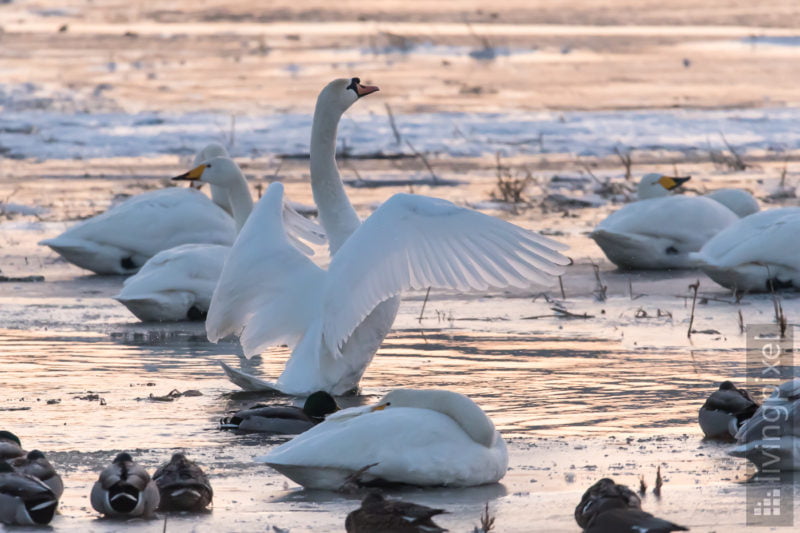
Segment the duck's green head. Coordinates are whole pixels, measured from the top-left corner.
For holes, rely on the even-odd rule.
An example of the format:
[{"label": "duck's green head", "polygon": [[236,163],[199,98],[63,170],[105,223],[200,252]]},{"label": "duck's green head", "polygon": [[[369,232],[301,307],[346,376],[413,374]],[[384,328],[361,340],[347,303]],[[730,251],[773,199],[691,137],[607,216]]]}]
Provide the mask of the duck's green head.
[{"label": "duck's green head", "polygon": [[334,398],[328,393],[324,391],[318,391],[308,396],[303,407],[303,412],[310,417],[322,419],[326,416],[339,410],[339,407]]},{"label": "duck's green head", "polygon": [[14,471],[12,467],[5,461],[0,461],[0,473],[7,473],[12,472]]},{"label": "duck's green head", "polygon": [[21,442],[19,438],[14,434],[9,431],[4,430],[0,430],[0,440],[9,440],[14,442],[19,446],[21,446]]}]

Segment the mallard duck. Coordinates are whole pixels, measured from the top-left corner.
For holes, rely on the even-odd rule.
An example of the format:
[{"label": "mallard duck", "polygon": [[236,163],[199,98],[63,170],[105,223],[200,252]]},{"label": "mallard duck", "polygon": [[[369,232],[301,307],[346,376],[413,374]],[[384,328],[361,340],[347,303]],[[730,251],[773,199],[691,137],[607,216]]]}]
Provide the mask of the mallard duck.
[{"label": "mallard duck", "polygon": [[26,456],[26,451],[22,448],[20,439],[12,432],[5,430],[0,430],[0,460],[6,460]]},{"label": "mallard duck", "polygon": [[206,324],[208,339],[213,342],[229,335],[239,335],[245,356],[251,357],[274,345],[288,344],[293,353],[273,388],[289,395],[305,396],[320,389],[339,396],[355,388],[394,321],[402,292],[411,289],[442,288],[473,292],[514,287],[527,289],[552,283],[570,261],[557,251],[567,248],[557,242],[494,217],[457,206],[448,201],[416,195],[395,194],[362,223],[347,196],[335,162],[337,125],[344,112],[358,99],[379,90],[355,78],[334,80],[323,89],[317,100],[311,134],[310,165],[312,190],[333,259],[326,271],[289,245],[280,217],[283,203],[283,185],[272,183],[241,232],[227,260],[212,300]]},{"label": "mallard duck", "polygon": [[64,489],[63,481],[52,465],[41,451],[37,450],[33,450],[25,456],[16,458],[9,461],[15,471],[36,477],[48,486],[59,500],[62,496]]},{"label": "mallard duck", "polygon": [[[55,238],[43,240],[39,244],[48,246],[69,262],[98,274],[134,274],[150,258],[160,251],[189,243],[201,243],[231,245],[236,238],[237,224],[244,222],[231,217],[229,200],[214,186],[212,190],[213,201],[201,192],[192,188],[170,188],[145,192],[132,197],[101,214],[78,223]],[[209,145],[196,158],[202,161],[219,155],[227,156],[227,152],[219,145]]]},{"label": "mallard duck", "polygon": [[98,480],[94,485],[91,492],[91,503],[93,508],[99,512],[115,518],[146,517],[151,517],[159,504],[159,490],[145,469],[134,462],[130,454],[123,452],[116,456],[112,464],[102,471]]},{"label": "mallard duck", "polygon": [[800,289],[800,247],[787,245],[795,240],[800,231],[800,207],[786,207],[759,212],[746,217],[728,227],[709,240],[698,252],[690,255],[690,260],[718,284],[738,292],[766,292],[788,288]]},{"label": "mallard duck", "polygon": [[677,178],[655,174],[646,174],[639,184],[639,200],[623,207],[603,220],[589,235],[598,244],[610,261],[623,269],[654,269],[687,268],[692,266],[688,254],[699,250],[712,237],[738,220],[737,215],[722,203],[705,197],[669,196],[669,190],[673,189],[690,178]]},{"label": "mallard duck", "polygon": [[380,493],[372,492],[363,499],[360,508],[349,513],[346,518],[345,525],[347,533],[436,533],[448,531],[433,522],[432,517],[448,512],[442,509],[436,509],[414,503],[395,500],[386,500]]},{"label": "mallard duck", "polygon": [[626,486],[617,484],[609,478],[603,478],[587,489],[575,510],[575,519],[585,533],[668,533],[674,531],[688,531],[687,528],[656,517],[642,510],[640,497]]},{"label": "mallard duck", "polygon": [[326,416],[339,410],[336,400],[325,391],[318,391],[308,396],[302,408],[294,406],[274,406],[259,404],[239,411],[229,417],[223,418],[220,422],[220,428],[249,432],[259,432],[281,434],[300,434],[324,420]]},{"label": "mallard duck", "polygon": [[759,405],[751,396],[747,390],[737,388],[731,381],[725,381],[720,384],[719,389],[711,394],[699,411],[699,425],[707,438],[731,440],[741,425],[755,413]]},{"label": "mallard duck", "polygon": [[735,435],[738,445],[728,451],[731,456],[746,458],[760,470],[767,469],[773,473],[777,470],[788,471],[800,471],[800,396],[800,378],[796,378],[777,387],[770,398],[766,399],[752,417],[743,424]]},{"label": "mallard duck", "polygon": [[358,475],[357,483],[391,482],[423,486],[471,486],[497,482],[506,474],[508,459],[505,442],[485,413],[468,397],[451,391],[399,389],[390,392],[375,405],[346,409],[328,416],[326,420],[255,460],[265,463],[306,488],[337,489]]},{"label": "mallard duck", "polygon": [[159,467],[153,475],[153,479],[158,487],[160,495],[160,501],[159,510],[166,511],[192,511],[196,512],[204,510],[211,504],[213,497],[213,491],[207,477],[201,468],[194,462],[188,459],[181,453],[175,453],[169,462]]},{"label": "mallard duck", "polygon": [[7,524],[26,525],[45,525],[50,523],[56,511],[58,499],[49,487],[37,478],[14,470],[7,462],[0,460],[0,522]]}]

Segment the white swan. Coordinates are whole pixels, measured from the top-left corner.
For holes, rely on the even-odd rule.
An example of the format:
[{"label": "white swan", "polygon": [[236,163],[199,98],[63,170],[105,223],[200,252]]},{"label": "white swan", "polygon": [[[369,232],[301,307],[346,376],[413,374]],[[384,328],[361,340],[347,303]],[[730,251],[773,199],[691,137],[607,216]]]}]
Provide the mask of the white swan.
[{"label": "white swan", "polygon": [[[78,266],[99,274],[133,274],[151,257],[160,251],[188,243],[202,243],[231,245],[235,239],[237,231],[236,224],[229,214],[231,207],[226,198],[228,194],[212,186],[213,201],[200,191],[189,188],[172,188],[149,191],[135,196],[99,215],[76,224],[57,237],[44,240],[39,243],[48,246],[68,261]],[[198,154],[195,160],[203,160],[220,155],[227,156],[227,152],[219,144],[211,144]]]},{"label": "white swan", "polygon": [[325,421],[255,460],[265,463],[304,487],[315,489],[338,489],[355,474],[362,483],[381,481],[426,486],[446,485],[464,487],[498,482],[505,474],[509,463],[505,442],[485,413],[468,397],[451,391],[399,389],[390,392],[375,406],[357,407],[330,414]]},{"label": "white swan", "polygon": [[638,188],[640,200],[625,206],[604,219],[589,236],[596,241],[610,261],[624,269],[653,269],[686,268],[692,266],[687,254],[697,251],[712,237],[738,219],[737,215],[719,201],[705,197],[669,196],[669,191],[690,178],[674,178],[657,174],[647,174],[642,179]]},{"label": "white swan", "polygon": [[473,290],[549,284],[569,261],[555,250],[565,246],[501,220],[437,199],[405,194],[394,195],[362,224],[346,196],[335,162],[336,131],[340,116],[358,98],[378,89],[361,85],[357,78],[333,81],[320,92],[312,126],[311,161],[312,190],[333,256],[329,269],[325,272],[288,244],[281,220],[283,186],[273,183],[259,202],[231,250],[213,296],[206,323],[207,336],[212,343],[230,334],[238,334],[246,357],[255,355],[272,345],[287,344],[294,349],[278,382],[264,384],[287,394],[306,395],[321,389],[335,395],[354,389],[393,323],[399,304],[399,294],[406,289],[443,288]]},{"label": "white swan", "polygon": [[746,458],[760,470],[772,472],[778,470],[791,471],[800,470],[800,397],[800,379],[796,378],[780,385],[748,421],[744,423],[735,435],[738,445],[727,452],[732,456]]},{"label": "white swan", "polygon": [[[137,274],[125,280],[123,288],[114,298],[123,304],[142,321],[172,321],[204,319],[230,247],[211,244],[186,244],[160,252],[147,261]],[[208,160],[173,180],[194,180],[207,183],[224,193],[238,227],[242,226],[251,213],[253,204],[246,180],[238,165],[228,157],[220,156]],[[319,244],[324,243],[324,236],[319,226],[285,206],[283,211],[284,219],[295,246],[307,253],[314,252],[299,241],[298,237]]]},{"label": "white swan", "polygon": [[759,212],[742,219],[719,233],[707,242],[700,251],[690,254],[690,259],[712,279],[723,286],[739,292],[761,292],[790,287],[800,290],[800,247],[789,244],[795,243],[800,232],[800,207],[786,207]]},{"label": "white swan", "polygon": [[722,188],[710,192],[704,195],[704,197],[712,199],[727,207],[732,211],[740,218],[748,216],[759,211],[760,207],[757,200],[748,192],[742,189],[730,188]]}]

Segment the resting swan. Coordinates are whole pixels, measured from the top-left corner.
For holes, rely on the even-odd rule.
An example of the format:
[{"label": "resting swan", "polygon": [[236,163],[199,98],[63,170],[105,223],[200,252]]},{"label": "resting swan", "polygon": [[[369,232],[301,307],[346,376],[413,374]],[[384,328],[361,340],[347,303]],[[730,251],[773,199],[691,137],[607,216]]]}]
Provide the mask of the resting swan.
[{"label": "resting swan", "polygon": [[[211,301],[211,297],[231,247],[211,244],[186,244],[160,252],[147,261],[137,274],[125,280],[123,288],[114,298],[123,304],[142,321],[204,320]],[[238,165],[228,157],[220,156],[208,160],[188,172],[172,179],[197,181],[210,184],[214,187],[225,192],[239,230],[252,212],[253,203],[246,180]],[[296,247],[312,255],[312,250],[296,239],[295,235],[306,240],[320,244],[324,243],[324,235],[317,225],[285,205],[283,213],[284,219]]]},{"label": "resting swan", "polygon": [[712,279],[724,287],[740,292],[768,292],[774,289],[789,288],[800,289],[800,248],[790,243],[795,243],[800,232],[800,207],[785,207],[756,213],[740,220],[719,233],[711,239],[697,252],[690,255],[690,259]]},{"label": "resting swan", "polygon": [[227,259],[209,309],[205,330],[211,343],[231,334],[239,335],[244,353],[248,358],[273,345],[286,344],[294,349],[277,383],[261,383],[287,394],[305,396],[321,389],[337,396],[357,387],[363,373],[391,327],[399,306],[399,294],[406,289],[445,288],[464,290],[480,290],[548,285],[569,261],[556,251],[566,246],[493,217],[459,207],[445,200],[406,194],[395,194],[362,224],[347,197],[335,163],[336,131],[341,114],[358,98],[376,91],[354,79],[332,81],[319,95],[312,128],[311,155],[312,189],[333,258],[326,272],[288,244],[280,215],[284,189],[280,183],[272,183],[242,230]]},{"label": "resting swan", "polygon": [[788,471],[800,471],[800,427],[798,423],[800,415],[800,377],[781,384],[775,389],[771,397],[765,400],[753,416],[741,426],[735,436],[739,445],[727,451],[732,456],[746,458],[755,465],[758,469],[773,473],[777,470]]},{"label": "resting swan", "polygon": [[[508,458],[505,442],[485,413],[468,397],[451,391],[399,389],[390,392],[375,405],[348,409],[329,415],[325,421],[256,460],[267,464],[299,484],[311,489],[338,489],[356,473],[360,483],[389,482],[425,486],[443,485],[464,487],[497,482],[506,474]],[[367,465],[374,465],[360,473]]]},{"label": "resting swan", "polygon": [[[171,188],[149,191],[135,196],[99,215],[76,224],[57,237],[40,241],[41,245],[47,245],[69,262],[98,274],[134,274],[150,258],[160,251],[188,243],[202,243],[231,245],[237,236],[236,223],[229,213],[231,209],[224,191],[212,186],[213,201],[200,191],[190,188]],[[225,149],[217,144],[211,144],[197,155],[196,160],[202,161],[217,156],[227,156]]]},{"label": "resting swan", "polygon": [[654,269],[687,268],[693,266],[687,254],[697,251],[713,236],[738,220],[738,216],[720,201],[705,197],[669,196],[669,190],[673,189],[690,178],[675,178],[658,174],[646,174],[638,186],[639,201],[626,205],[603,220],[589,236],[594,239],[611,262],[624,269]]}]

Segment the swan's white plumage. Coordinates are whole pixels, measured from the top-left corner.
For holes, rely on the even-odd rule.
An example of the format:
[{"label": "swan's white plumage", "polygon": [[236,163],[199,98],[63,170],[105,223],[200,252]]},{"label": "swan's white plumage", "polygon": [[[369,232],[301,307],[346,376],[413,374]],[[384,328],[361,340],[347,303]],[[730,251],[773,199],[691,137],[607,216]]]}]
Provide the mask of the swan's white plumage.
[{"label": "swan's white plumage", "polygon": [[[99,274],[133,274],[150,258],[161,251],[187,243],[203,243],[229,245],[235,240],[237,227],[230,215],[232,209],[225,190],[215,186],[211,188],[214,201],[195,189],[173,188],[146,192],[135,196],[99,215],[76,224],[57,237],[44,240],[39,243],[50,247],[71,263]],[[219,144],[211,143],[198,153],[195,159],[196,163],[218,156],[227,156],[227,151]]]},{"label": "swan's white plumage", "polygon": [[796,424],[800,417],[800,377],[781,384],[774,392],[772,396],[763,402],[754,415],[741,426],[735,436],[738,445],[727,451],[731,456],[748,458],[759,470],[768,469],[771,473],[777,469],[787,471],[800,470],[800,425]]},{"label": "swan's white plumage", "polygon": [[566,249],[561,244],[494,217],[457,206],[446,200],[406,194],[396,194],[375,211],[350,237],[332,259],[325,282],[323,305],[324,324],[323,333],[328,349],[335,354],[357,326],[378,304],[409,289],[421,290],[427,287],[465,291],[482,291],[509,287],[526,288],[549,285],[562,271],[568,260],[556,251]]},{"label": "swan's white plumage", "polygon": [[[349,476],[368,465],[377,463],[358,477],[365,482],[379,480],[417,485],[470,486],[497,482],[506,474],[508,459],[504,440],[480,408],[465,396],[449,391],[398,390],[391,392],[377,404],[390,406],[376,411],[374,406],[349,409],[330,415],[323,423],[255,460],[264,462],[307,488],[338,489]],[[481,436],[482,442],[475,441],[469,431]],[[416,400],[407,403],[400,395]]]},{"label": "swan's white plumage", "polygon": [[137,274],[125,280],[122,290],[114,298],[122,303],[142,321],[165,321],[186,320],[189,308],[196,307],[200,313],[207,310],[226,256],[231,247],[219,245],[199,244],[186,244],[160,252],[147,261]]},{"label": "swan's white plumage", "polygon": [[[356,78],[334,80],[323,89],[318,98],[312,127],[310,160],[312,189],[333,256],[330,270],[325,272],[290,246],[280,219],[283,189],[279,184],[271,185],[240,234],[226,262],[213,297],[206,324],[208,339],[215,341],[230,334],[238,334],[246,357],[253,355],[274,344],[287,344],[294,349],[274,387],[287,394],[306,395],[318,390],[340,395],[358,386],[360,379],[391,327],[399,307],[399,293],[406,288],[428,286],[456,288],[528,286],[551,279],[569,261],[554,250],[562,246],[514,226],[440,200],[404,195],[391,199],[362,225],[349,201],[335,163],[336,135],[340,117],[361,95],[375,92],[378,88],[361,86]],[[474,237],[459,234],[472,231]]]},{"label": "swan's white plumage", "polygon": [[727,207],[741,218],[760,211],[760,207],[757,200],[748,192],[742,189],[728,188],[722,188],[703,195],[706,197],[714,200]]},{"label": "swan's white plumage", "polygon": [[737,215],[719,202],[703,197],[669,196],[642,200],[626,205],[602,221],[590,235],[598,244],[612,262],[623,268],[643,268],[648,269],[671,268],[684,268],[692,266],[688,254],[699,250],[712,237],[738,220]]},{"label": "swan's white plumage", "polygon": [[734,290],[758,292],[769,291],[771,283],[776,289],[790,284],[796,288],[800,287],[800,247],[786,245],[795,242],[800,231],[800,207],[787,207],[759,212],[742,219],[719,233],[705,244],[700,251],[691,255],[691,260],[716,282]]}]

